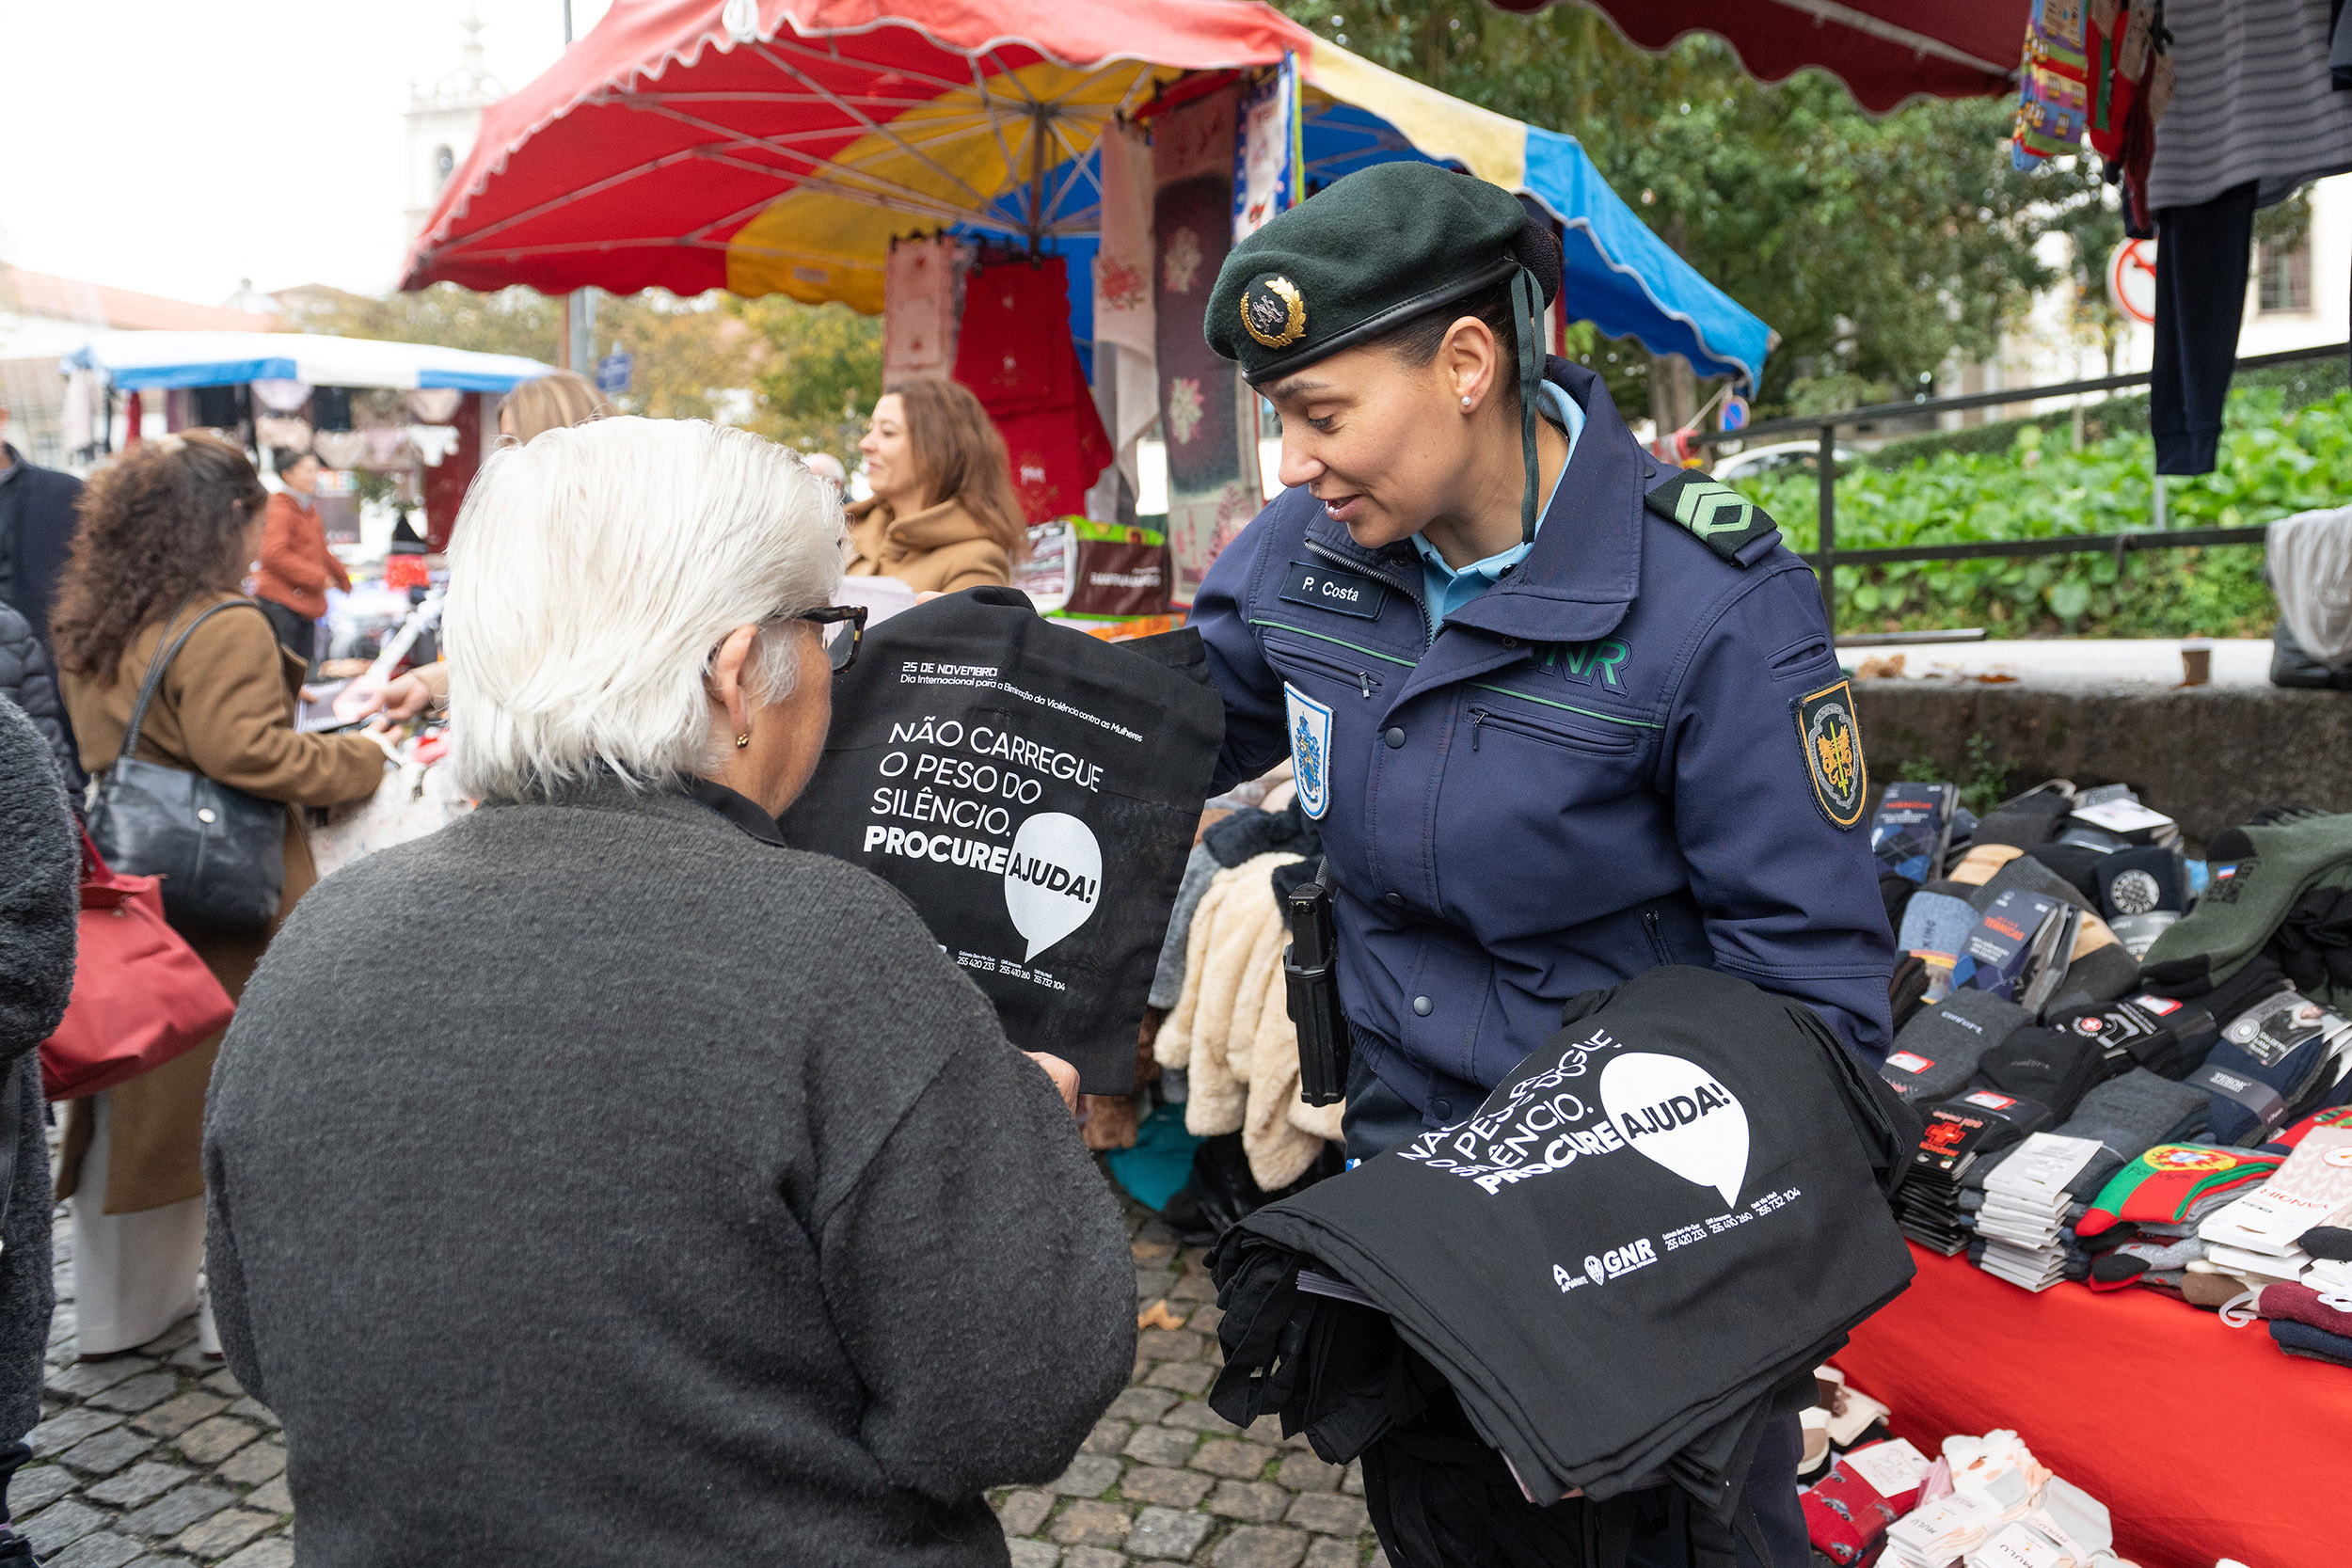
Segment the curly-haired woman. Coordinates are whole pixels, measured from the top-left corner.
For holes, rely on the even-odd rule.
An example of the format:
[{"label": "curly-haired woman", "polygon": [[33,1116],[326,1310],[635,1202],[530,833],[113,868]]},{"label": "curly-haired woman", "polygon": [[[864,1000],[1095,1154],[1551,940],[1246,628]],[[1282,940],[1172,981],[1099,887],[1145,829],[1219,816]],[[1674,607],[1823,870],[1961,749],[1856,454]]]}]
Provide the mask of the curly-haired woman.
[{"label": "curly-haired woman", "polygon": [[[294,807],[366,799],[380,783],[386,752],[365,736],[297,734],[294,714],[303,662],[282,651],[267,619],[237,588],[259,552],[267,494],[242,451],[215,437],[193,435],[141,444],[87,483],[80,500],[81,523],[51,620],[60,684],[85,768],[96,775],[115,761],[146,672],[161,648],[214,605],[246,605],[205,619],[170,663],[141,725],[137,755]],[[217,1037],[150,1072],[71,1106],[57,1193],[72,1197],[79,1347],[85,1356],[120,1353],[151,1339],[194,1308],[203,1237],[201,1122]],[[188,930],[184,934],[233,997],[241,991],[268,937]],[[316,878],[296,811],[288,809],[280,920]]]}]

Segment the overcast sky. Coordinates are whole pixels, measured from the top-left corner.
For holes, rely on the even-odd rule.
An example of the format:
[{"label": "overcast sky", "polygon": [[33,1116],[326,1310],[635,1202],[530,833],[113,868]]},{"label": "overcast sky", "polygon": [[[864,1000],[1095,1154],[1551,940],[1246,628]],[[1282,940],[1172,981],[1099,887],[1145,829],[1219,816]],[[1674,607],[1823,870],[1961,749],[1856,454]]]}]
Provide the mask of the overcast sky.
[{"label": "overcast sky", "polygon": [[[412,84],[427,87],[460,66],[464,15],[478,8],[488,70],[512,91],[555,60],[563,46],[563,0],[402,0],[393,6],[324,0],[0,0],[0,261],[40,271],[210,304],[221,303],[248,277],[262,290],[315,281],[371,293],[395,283],[405,237],[405,112]],[[575,29],[584,35],[610,0],[573,0]]]}]

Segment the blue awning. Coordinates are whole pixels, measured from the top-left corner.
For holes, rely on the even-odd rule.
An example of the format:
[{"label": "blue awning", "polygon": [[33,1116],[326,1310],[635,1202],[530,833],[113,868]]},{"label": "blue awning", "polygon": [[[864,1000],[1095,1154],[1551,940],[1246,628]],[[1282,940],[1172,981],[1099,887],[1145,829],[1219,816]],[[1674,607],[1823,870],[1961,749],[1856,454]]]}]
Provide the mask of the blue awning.
[{"label": "blue awning", "polygon": [[404,389],[440,388],[502,393],[526,381],[550,373],[552,367],[520,356],[475,353],[430,345],[303,334],[191,331],[119,331],[95,334],[83,347],[62,356],[63,369],[96,371],[112,386],[124,390],[199,388],[272,379],[301,381],[315,386]]}]

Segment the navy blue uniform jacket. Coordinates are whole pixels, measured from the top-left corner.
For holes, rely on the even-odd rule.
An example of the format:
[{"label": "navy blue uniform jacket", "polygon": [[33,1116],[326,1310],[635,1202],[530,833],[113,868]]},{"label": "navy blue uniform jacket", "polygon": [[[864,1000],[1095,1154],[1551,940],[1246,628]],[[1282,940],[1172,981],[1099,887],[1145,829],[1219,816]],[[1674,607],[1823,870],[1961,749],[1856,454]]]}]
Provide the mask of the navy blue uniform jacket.
[{"label": "navy blue uniform jacket", "polygon": [[1671,477],[1634,442],[1596,374],[1555,357],[1546,372],[1584,408],[1588,420],[1530,555],[1489,591],[1431,627],[1410,542],[1366,551],[1301,487],[1279,495],[1215,562],[1192,610],[1229,716],[1216,787],[1263,773],[1290,751],[1303,713],[1318,756],[1295,758],[1335,879],[1341,997],[1366,1064],[1437,1126],[1464,1115],[1558,1028],[1565,1000],[1669,962],[1710,967],[1807,1002],[1848,1043],[1876,1058],[1887,1050],[1893,945],[1864,828],[1836,828],[1817,803],[1793,705],[1841,678],[1813,574],[1768,531],[1729,561],[1642,504],[1645,491]]}]

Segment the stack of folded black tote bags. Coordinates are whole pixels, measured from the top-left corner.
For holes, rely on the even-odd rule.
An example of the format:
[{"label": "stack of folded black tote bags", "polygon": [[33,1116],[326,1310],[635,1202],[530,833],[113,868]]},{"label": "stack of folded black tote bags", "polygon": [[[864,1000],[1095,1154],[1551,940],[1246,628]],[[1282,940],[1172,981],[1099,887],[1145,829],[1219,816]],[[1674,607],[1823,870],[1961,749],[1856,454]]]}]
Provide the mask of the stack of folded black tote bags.
[{"label": "stack of folded black tote bags", "polygon": [[1272,1411],[1333,1464],[1363,1457],[1376,1528],[1397,1568],[1456,1563],[1621,1562],[1637,1536],[1672,1528],[1699,1561],[1727,1561],[1740,1527],[1740,1489],[1767,1419],[1813,1402],[1812,1369],[1913,1277],[1887,1200],[1916,1147],[1918,1121],[1803,1005],[1710,971],[1670,966],[1568,1003],[1563,1031],[1490,1095],[1476,1115],[1246,1217],[1213,1252],[1227,1362],[1211,1403],[1237,1424]]}]

